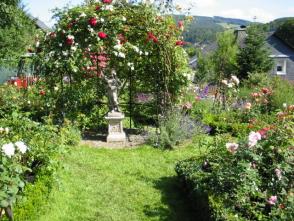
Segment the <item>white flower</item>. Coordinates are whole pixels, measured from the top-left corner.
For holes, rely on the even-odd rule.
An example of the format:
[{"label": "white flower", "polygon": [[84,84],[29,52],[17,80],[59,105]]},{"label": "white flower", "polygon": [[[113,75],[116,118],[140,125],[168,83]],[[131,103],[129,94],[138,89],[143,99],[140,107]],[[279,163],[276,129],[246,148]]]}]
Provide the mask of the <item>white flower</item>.
[{"label": "white flower", "polygon": [[222,84],[228,85],[228,81],[226,80],[222,80],[221,83],[224,83]]},{"label": "white flower", "polygon": [[9,144],[5,144],[2,146],[2,150],[6,156],[10,157],[14,155],[15,153],[15,148],[13,144],[14,143],[7,143]]},{"label": "white flower", "polygon": [[83,11],[83,13],[81,13],[79,17],[86,17],[86,15]]},{"label": "white flower", "polygon": [[145,56],[148,56],[150,54],[147,52],[145,52]]},{"label": "white flower", "polygon": [[59,89],[56,85],[54,88],[54,91],[58,91]]},{"label": "white flower", "polygon": [[59,47],[62,47],[62,43],[59,43]]},{"label": "white flower", "polygon": [[100,18],[100,22],[103,23],[105,21],[104,18]]},{"label": "white flower", "polygon": [[38,40],[36,43],[36,44],[37,49],[40,45],[40,42]]},{"label": "white flower", "polygon": [[26,146],[24,142],[20,141],[19,141],[15,143],[15,145],[22,154],[23,154],[27,151],[28,147]]},{"label": "white flower", "polygon": [[76,51],[77,49],[77,47],[73,46],[71,48],[72,51]]},{"label": "white flower", "polygon": [[231,88],[235,85],[232,83],[228,83],[227,86],[229,88]]},{"label": "white flower", "polygon": [[62,53],[64,56],[68,56],[68,52],[66,51],[62,51]]},{"label": "white flower", "polygon": [[106,5],[102,7],[102,10],[106,10],[113,11],[114,7],[113,9],[113,5]]},{"label": "white flower", "polygon": [[287,103],[283,103],[283,107],[286,108],[287,108]]},{"label": "white flower", "polygon": [[88,29],[92,34],[94,31],[94,29],[90,27]]},{"label": "white flower", "polygon": [[6,134],[8,134],[10,130],[8,130],[10,129],[6,127],[5,130]]},{"label": "white flower", "polygon": [[129,62],[126,64],[131,68],[129,69],[134,70],[134,64]]},{"label": "white flower", "polygon": [[4,132],[4,128],[0,127],[0,133],[3,133]]},{"label": "white flower", "polygon": [[123,21],[125,22],[127,20],[123,15],[122,20]]},{"label": "white flower", "polygon": [[233,154],[236,152],[239,146],[237,143],[226,143],[226,147],[229,152]]},{"label": "white flower", "polygon": [[251,131],[248,137],[248,143],[249,147],[252,147],[256,145],[257,143],[257,141],[261,140],[261,134],[259,132],[255,132]]},{"label": "white flower", "polygon": [[123,58],[125,58],[125,54],[121,52],[119,52],[117,56]]},{"label": "white flower", "polygon": [[232,77],[231,75],[231,80],[237,85],[239,85],[240,81],[237,77],[233,75]]},{"label": "white flower", "polygon": [[74,36],[72,35],[67,35],[67,39],[71,39],[74,40]]},{"label": "white flower", "polygon": [[135,52],[139,53],[140,50],[139,49],[137,46],[133,46],[133,48],[135,51]]},{"label": "white flower", "polygon": [[122,45],[118,44],[114,46],[114,49],[119,51],[122,47]]}]

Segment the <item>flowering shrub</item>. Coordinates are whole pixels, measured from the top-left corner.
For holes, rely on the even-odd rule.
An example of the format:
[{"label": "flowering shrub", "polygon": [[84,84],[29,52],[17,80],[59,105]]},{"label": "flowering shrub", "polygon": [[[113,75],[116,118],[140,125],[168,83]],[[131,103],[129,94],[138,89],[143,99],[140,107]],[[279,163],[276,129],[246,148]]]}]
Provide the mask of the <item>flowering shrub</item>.
[{"label": "flowering shrub", "polygon": [[202,192],[208,195],[208,203],[216,220],[293,220],[294,199],[293,190],[294,167],[293,166],[293,149],[294,113],[291,107],[285,111],[285,118],[268,127],[263,128],[257,131],[251,131],[247,137],[238,142],[231,137],[231,140],[223,139],[217,148],[212,148],[211,152],[206,156],[195,159],[195,158],[179,162],[176,167],[177,172],[185,181],[194,193]]},{"label": "flowering shrub", "polygon": [[19,196],[21,195],[26,183],[33,182],[42,176],[48,177],[47,180],[53,180],[55,172],[59,165],[61,155],[65,150],[65,145],[70,144],[76,144],[76,139],[72,135],[77,134],[70,125],[65,125],[59,128],[55,126],[48,120],[42,124],[31,120],[23,114],[17,112],[13,112],[4,116],[6,118],[0,117],[0,200],[0,215],[2,215],[3,209],[10,218],[12,215],[12,204],[18,201]]}]

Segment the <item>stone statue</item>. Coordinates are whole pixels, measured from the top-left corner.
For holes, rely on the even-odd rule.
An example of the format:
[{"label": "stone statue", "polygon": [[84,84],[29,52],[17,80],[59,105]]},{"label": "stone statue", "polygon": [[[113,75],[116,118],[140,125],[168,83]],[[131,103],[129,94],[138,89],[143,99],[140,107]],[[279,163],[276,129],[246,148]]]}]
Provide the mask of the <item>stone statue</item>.
[{"label": "stone statue", "polygon": [[117,78],[115,70],[112,69],[111,72],[111,78],[106,78],[108,77],[104,76],[105,80],[107,83],[107,88],[109,103],[109,108],[111,112],[115,112],[113,111],[119,112],[120,110],[119,111],[118,93],[119,81]]}]

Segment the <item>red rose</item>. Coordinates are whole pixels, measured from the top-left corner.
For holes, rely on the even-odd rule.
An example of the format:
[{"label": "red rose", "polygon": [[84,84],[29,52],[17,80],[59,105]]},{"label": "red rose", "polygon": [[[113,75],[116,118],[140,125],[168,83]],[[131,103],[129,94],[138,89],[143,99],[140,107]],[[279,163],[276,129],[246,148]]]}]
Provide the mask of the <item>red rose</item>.
[{"label": "red rose", "polygon": [[184,41],[178,40],[177,42],[176,40],[176,45],[178,46],[182,46],[186,43]]},{"label": "red rose", "polygon": [[108,35],[107,34],[103,32],[99,32],[98,35],[99,38],[104,39],[108,37]]},{"label": "red rose", "polygon": [[111,4],[112,2],[112,0],[102,0],[103,3],[107,4]]},{"label": "red rose", "polygon": [[73,45],[74,43],[74,37],[70,35],[68,36],[67,36],[66,40],[66,44],[69,45]]},{"label": "red rose", "polygon": [[93,17],[89,19],[88,23],[92,26],[96,26],[97,22],[97,19]]},{"label": "red rose", "polygon": [[40,90],[39,94],[43,96],[47,93],[43,90]]},{"label": "red rose", "polygon": [[157,37],[155,37],[155,35],[151,32],[148,33],[147,41],[148,41],[152,40],[154,43],[158,43],[159,42]]}]

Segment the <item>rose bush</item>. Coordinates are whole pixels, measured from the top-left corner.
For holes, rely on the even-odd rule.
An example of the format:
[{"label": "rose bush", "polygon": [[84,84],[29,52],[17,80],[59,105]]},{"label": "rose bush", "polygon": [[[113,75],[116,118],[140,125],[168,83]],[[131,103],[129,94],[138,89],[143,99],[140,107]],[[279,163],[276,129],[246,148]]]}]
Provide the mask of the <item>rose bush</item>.
[{"label": "rose bush", "polygon": [[207,202],[212,212],[212,216],[218,220],[293,220],[294,199],[293,189],[293,154],[294,114],[292,106],[283,111],[283,118],[277,116],[275,124],[269,125],[256,131],[251,131],[249,135],[238,142],[235,138],[231,138],[225,137],[219,142],[217,147],[212,147],[210,153],[199,158],[193,158],[179,162],[176,167],[176,171],[195,196],[204,200],[207,196]]}]

